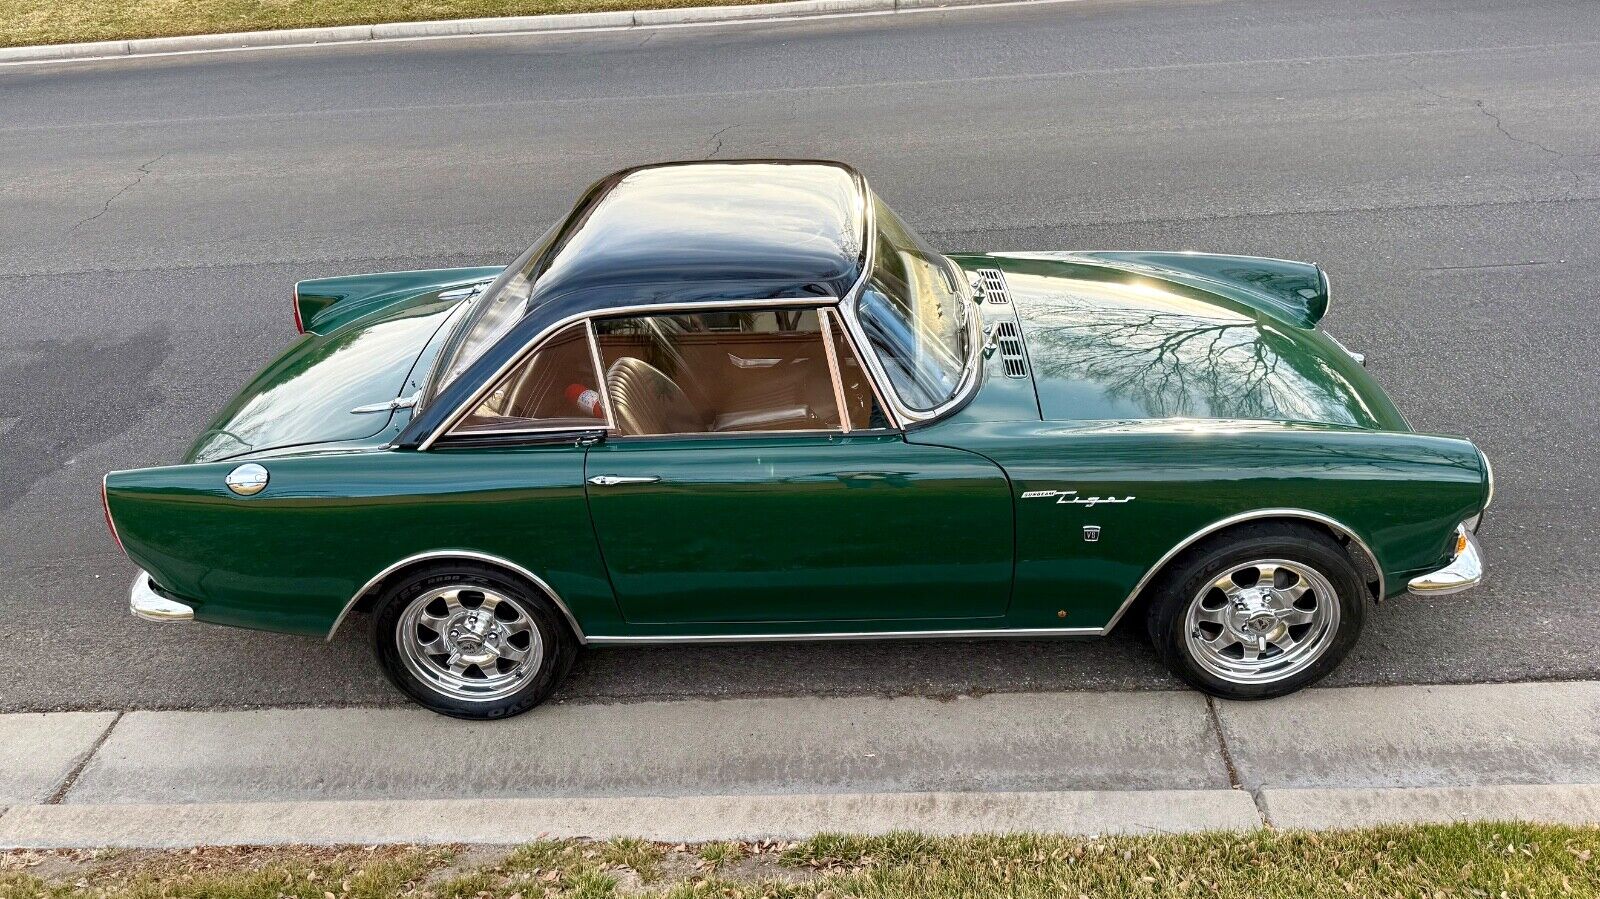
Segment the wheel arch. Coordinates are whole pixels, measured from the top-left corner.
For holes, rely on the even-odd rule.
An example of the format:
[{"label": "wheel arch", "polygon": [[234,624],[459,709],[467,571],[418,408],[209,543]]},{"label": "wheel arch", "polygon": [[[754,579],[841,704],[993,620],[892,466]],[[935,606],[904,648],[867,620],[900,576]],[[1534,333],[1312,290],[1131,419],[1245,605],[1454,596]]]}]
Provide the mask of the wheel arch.
[{"label": "wheel arch", "polygon": [[[1242,525],[1276,521],[1311,524],[1327,532],[1343,545],[1377,601],[1384,599],[1386,587],[1383,567],[1378,557],[1364,538],[1354,529],[1330,516],[1309,510],[1293,508],[1270,508],[1235,514],[1208,524],[1174,545],[1149,568],[1102,630],[1102,635],[1109,635],[1130,609],[1143,604],[1146,590],[1168,566],[1201,541]],[[1375,580],[1376,590],[1371,586]]]},{"label": "wheel arch", "polygon": [[331,641],[350,612],[368,603],[391,583],[416,571],[453,561],[470,562],[497,568],[509,575],[526,581],[529,586],[542,593],[559,609],[579,644],[587,643],[585,634],[567,604],[547,581],[521,565],[498,556],[470,550],[434,550],[407,556],[386,567],[375,575],[347,601],[327,633],[326,640]]}]

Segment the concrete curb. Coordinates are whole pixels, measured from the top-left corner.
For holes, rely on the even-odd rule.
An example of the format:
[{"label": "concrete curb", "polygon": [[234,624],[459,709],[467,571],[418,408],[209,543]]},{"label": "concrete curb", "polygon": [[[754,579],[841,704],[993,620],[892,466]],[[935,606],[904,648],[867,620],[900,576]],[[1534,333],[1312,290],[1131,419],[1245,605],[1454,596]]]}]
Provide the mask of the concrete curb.
[{"label": "concrete curb", "polygon": [[[95,848],[184,848],[201,845],[311,845],[423,843],[515,844],[541,838],[630,836],[666,842],[803,838],[819,832],[883,833],[904,830],[943,835],[1018,832],[1082,835],[1255,830],[1265,826],[1252,794],[1242,790],[1149,790],[968,793],[938,792],[605,798],[532,798],[157,804],[21,805],[0,809],[0,849]],[[1341,829],[1377,825],[1509,820],[1576,825],[1600,825],[1600,784],[1412,788],[1262,789],[1259,797],[1270,826],[1283,829]]]},{"label": "concrete curb", "polygon": [[1454,787],[1260,789],[1261,806],[1268,821],[1275,827],[1287,829],[1341,829],[1381,825],[1510,820],[1555,824],[1600,825],[1600,784],[1525,784]]},{"label": "concrete curb", "polygon": [[869,14],[885,14],[954,7],[1071,2],[1075,0],[844,0],[795,0],[787,2],[606,12],[463,19],[292,29],[50,45],[0,48],[0,64],[94,60],[281,47],[295,47],[468,36],[508,35],[545,32],[568,32]]},{"label": "concrete curb", "polygon": [[1035,831],[1084,835],[1186,831],[1242,831],[1260,828],[1261,820],[1250,794],[1234,790],[1164,790],[978,793],[949,792],[556,799],[405,800],[326,802],[13,806],[0,815],[0,848],[180,848],[201,845],[444,843],[515,844],[542,838],[631,836],[667,842],[694,842],[734,839],[794,839],[825,831],[879,834],[903,829],[935,834]]}]

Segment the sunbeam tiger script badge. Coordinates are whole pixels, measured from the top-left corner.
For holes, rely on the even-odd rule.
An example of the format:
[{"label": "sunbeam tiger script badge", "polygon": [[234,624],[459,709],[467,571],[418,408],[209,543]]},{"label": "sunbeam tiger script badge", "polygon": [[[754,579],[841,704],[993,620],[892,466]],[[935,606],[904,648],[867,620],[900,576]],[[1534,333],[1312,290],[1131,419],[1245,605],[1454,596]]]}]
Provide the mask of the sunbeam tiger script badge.
[{"label": "sunbeam tiger script badge", "polygon": [[1131,495],[1120,497],[1078,496],[1078,491],[1072,490],[1038,490],[1022,492],[1022,499],[1045,498],[1055,498],[1057,504],[1076,504],[1092,507],[1101,504],[1114,504],[1130,502],[1137,497]]}]

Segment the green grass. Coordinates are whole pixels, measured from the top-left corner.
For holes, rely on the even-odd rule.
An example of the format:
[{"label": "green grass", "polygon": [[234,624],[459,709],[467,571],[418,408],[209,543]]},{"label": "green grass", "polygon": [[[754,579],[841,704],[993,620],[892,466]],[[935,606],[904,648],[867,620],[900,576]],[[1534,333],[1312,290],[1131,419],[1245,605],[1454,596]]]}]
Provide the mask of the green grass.
[{"label": "green grass", "polygon": [[737,862],[745,857],[747,852],[744,844],[736,841],[725,841],[705,844],[698,848],[697,854],[701,867],[710,871],[715,871]]},{"label": "green grass", "polygon": [[1600,829],[1507,824],[1390,828],[1324,833],[1262,831],[1250,834],[1081,838],[1028,835],[938,838],[906,833],[874,838],[825,834],[796,844],[728,843],[670,847],[638,840],[539,842],[506,853],[407,847],[380,849],[211,849],[192,852],[0,853],[0,899],[91,896],[118,899],[367,899],[396,896],[423,899],[592,899],[639,896],[660,899],[994,899],[1001,897],[1220,897],[1224,899],[1294,899],[1356,896],[1365,899],[1521,899],[1600,896]]},{"label": "green grass", "polygon": [[0,47],[293,28],[392,22],[712,5],[740,5],[771,0],[394,0],[385,3],[368,0],[0,0]]}]

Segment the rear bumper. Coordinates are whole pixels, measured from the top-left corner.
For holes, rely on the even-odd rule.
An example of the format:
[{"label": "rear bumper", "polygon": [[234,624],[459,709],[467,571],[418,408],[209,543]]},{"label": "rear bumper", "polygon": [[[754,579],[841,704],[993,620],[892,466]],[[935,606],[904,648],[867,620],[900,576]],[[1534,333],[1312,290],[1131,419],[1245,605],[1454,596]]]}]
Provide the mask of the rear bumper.
[{"label": "rear bumper", "polygon": [[148,573],[141,570],[136,577],[130,590],[129,603],[130,612],[135,616],[142,619],[161,622],[188,621],[193,619],[193,609],[189,606],[159,595],[154,590]]},{"label": "rear bumper", "polygon": [[1483,579],[1482,557],[1476,537],[1469,529],[1462,527],[1459,532],[1465,536],[1465,547],[1446,567],[1412,578],[1408,583],[1408,592],[1415,595],[1426,596],[1451,595],[1477,586]]}]

